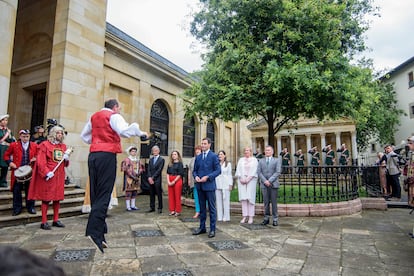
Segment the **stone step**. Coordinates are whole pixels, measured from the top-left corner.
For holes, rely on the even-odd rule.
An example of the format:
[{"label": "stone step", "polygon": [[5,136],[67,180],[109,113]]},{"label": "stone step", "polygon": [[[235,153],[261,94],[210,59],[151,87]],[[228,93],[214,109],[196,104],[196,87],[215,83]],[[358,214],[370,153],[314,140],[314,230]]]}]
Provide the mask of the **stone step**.
[{"label": "stone step", "polygon": [[[68,190],[72,190],[80,188],[79,185],[75,184],[69,184],[65,185],[65,191]],[[10,188],[11,187],[0,187],[0,196],[4,194],[9,194],[11,193]]]},{"label": "stone step", "polygon": [[[26,212],[22,212],[20,215],[16,216],[10,216],[12,215],[4,216],[0,216],[0,227],[3,227],[12,226],[31,223],[36,222],[41,222],[41,212],[37,209],[37,214],[33,215]],[[66,217],[82,215],[81,210],[81,206],[76,206],[74,207],[70,207],[60,208],[59,217]],[[48,214],[48,220],[50,224],[53,217],[53,211],[52,207],[49,207]]]},{"label": "stone step", "polygon": [[[62,201],[60,202],[60,206],[61,208],[74,207],[82,207],[84,199],[83,195],[82,197],[66,198]],[[8,204],[0,205],[0,216],[7,216],[11,214],[12,214],[12,203]],[[41,201],[35,201],[35,208],[37,212],[40,212]],[[22,213],[28,212],[27,211],[25,207],[25,203],[23,201],[23,208]],[[52,202],[48,205],[52,206]]]},{"label": "stone step", "polygon": [[[40,209],[41,201],[36,201],[35,206],[37,213],[35,215],[27,213],[27,211],[24,207],[21,214],[17,216],[12,216],[12,200],[13,196],[9,188],[0,188],[0,227],[11,226],[30,223],[35,222],[41,222],[41,213]],[[65,199],[60,202],[60,212],[59,216],[62,217],[77,216],[83,214],[81,212],[85,194],[85,190],[80,188],[75,184],[69,184],[65,186]],[[53,215],[53,210],[51,204],[48,211],[48,217],[50,221]],[[23,199],[23,206],[25,206],[25,196],[23,191],[22,195]]]},{"label": "stone step", "polygon": [[[84,197],[85,191],[84,189],[78,188],[71,188],[73,187],[66,188],[65,186],[65,199],[69,198]],[[11,205],[13,201],[13,196],[11,191],[8,191],[8,193],[1,193],[0,196],[0,205],[6,205],[10,204]],[[23,201],[25,200],[25,196],[23,191],[22,195]]]}]

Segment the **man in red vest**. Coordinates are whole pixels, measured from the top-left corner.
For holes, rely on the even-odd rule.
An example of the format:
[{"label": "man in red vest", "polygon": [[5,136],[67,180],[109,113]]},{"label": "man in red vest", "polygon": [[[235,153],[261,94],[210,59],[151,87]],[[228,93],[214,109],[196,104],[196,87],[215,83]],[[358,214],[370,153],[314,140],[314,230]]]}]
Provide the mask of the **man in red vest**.
[{"label": "man in red vest", "polygon": [[107,233],[107,226],[105,221],[108,207],[113,189],[116,176],[116,154],[122,152],[121,146],[120,137],[128,138],[133,136],[148,137],[147,132],[141,131],[137,123],[128,124],[120,114],[120,107],[117,99],[110,99],[105,102],[104,107],[99,111],[93,114],[81,133],[81,138],[85,143],[90,144],[90,153],[88,159],[88,164],[90,184],[90,191],[91,209],[86,230],[86,234],[94,243],[99,250],[104,253],[103,247],[108,248],[104,235]]}]

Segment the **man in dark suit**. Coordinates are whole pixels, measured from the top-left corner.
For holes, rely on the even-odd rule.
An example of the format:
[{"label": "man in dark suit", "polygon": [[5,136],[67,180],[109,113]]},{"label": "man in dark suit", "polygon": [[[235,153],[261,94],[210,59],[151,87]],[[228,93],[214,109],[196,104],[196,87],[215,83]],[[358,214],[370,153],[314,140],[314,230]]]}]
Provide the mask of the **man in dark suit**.
[{"label": "man in dark suit", "polygon": [[208,237],[211,238],[215,237],[216,219],[216,199],[215,195],[216,185],[215,179],[221,172],[221,168],[218,157],[214,152],[210,151],[211,143],[211,138],[204,138],[201,143],[202,153],[197,156],[195,160],[193,175],[199,198],[200,208],[200,227],[192,233],[195,235],[206,233],[206,229],[205,225],[207,216],[206,209],[207,202],[210,214],[210,231]]},{"label": "man in dark suit", "polygon": [[158,203],[158,213],[162,213],[163,204],[162,193],[162,176],[161,176],[165,161],[160,155],[160,148],[156,145],[152,147],[152,158],[150,158],[148,166],[148,173],[147,171],[149,185],[150,189],[150,208],[147,212],[155,212],[155,195],[157,195]]},{"label": "man in dark suit", "polygon": [[273,226],[278,226],[277,200],[279,184],[279,176],[281,172],[281,160],[273,157],[274,150],[272,146],[269,145],[265,147],[265,158],[262,158],[259,162],[257,172],[260,183],[260,187],[263,195],[264,208],[265,210],[264,219],[261,225],[265,225],[269,224],[270,210],[270,201],[272,205]]}]

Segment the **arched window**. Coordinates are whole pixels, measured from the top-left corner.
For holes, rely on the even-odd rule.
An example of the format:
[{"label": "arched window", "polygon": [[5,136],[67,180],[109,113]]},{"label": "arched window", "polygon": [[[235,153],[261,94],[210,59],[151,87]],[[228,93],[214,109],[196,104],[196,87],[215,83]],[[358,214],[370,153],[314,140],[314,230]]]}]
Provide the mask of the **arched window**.
[{"label": "arched window", "polygon": [[168,111],[164,103],[160,100],[156,100],[153,104],[151,108],[150,127],[150,133],[166,134],[167,139],[163,140],[157,140],[157,144],[160,148],[160,155],[168,155],[168,134],[169,120],[169,116]]},{"label": "arched window", "polygon": [[183,157],[192,157],[194,152],[195,142],[195,121],[194,117],[190,117],[192,118],[185,118],[183,125]]},{"label": "arched window", "polygon": [[211,148],[209,148],[213,151],[216,151],[214,150],[215,142],[215,130],[214,123],[211,121],[210,120],[207,124],[207,134],[206,136],[211,139]]}]

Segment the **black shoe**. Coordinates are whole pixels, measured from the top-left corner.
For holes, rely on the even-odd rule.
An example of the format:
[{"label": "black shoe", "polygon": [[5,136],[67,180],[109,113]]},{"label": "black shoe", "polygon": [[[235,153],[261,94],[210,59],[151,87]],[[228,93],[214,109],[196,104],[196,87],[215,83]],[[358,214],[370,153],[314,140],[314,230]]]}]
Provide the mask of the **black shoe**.
[{"label": "black shoe", "polygon": [[210,231],[208,235],[208,238],[212,238],[215,237],[215,231]]},{"label": "black shoe", "polygon": [[88,237],[93,243],[96,248],[102,253],[104,253],[103,246],[103,242],[98,242],[100,241],[96,238],[92,236],[88,236]]},{"label": "black shoe", "polygon": [[162,209],[158,209],[158,213],[161,214],[162,213]]},{"label": "black shoe", "polygon": [[278,222],[277,221],[273,221],[273,226],[278,226]]},{"label": "black shoe", "polygon": [[155,212],[155,209],[150,209],[146,211],[148,212],[147,213]]},{"label": "black shoe", "polygon": [[29,210],[28,208],[28,213],[32,214],[36,214],[36,210],[34,208],[30,208]]},{"label": "black shoe", "polygon": [[59,221],[54,221],[52,224],[52,226],[62,228],[66,226],[61,222],[58,220]]},{"label": "black shoe", "polygon": [[44,230],[51,230],[51,229],[50,225],[46,222],[47,223],[41,223],[40,228]]},{"label": "black shoe", "polygon": [[262,223],[260,224],[265,225],[269,224],[269,220],[267,219],[268,220],[264,219]]},{"label": "black shoe", "polygon": [[199,235],[205,233],[206,233],[206,229],[204,229],[198,228],[197,230],[193,231],[193,233],[191,234],[195,235]]},{"label": "black shoe", "polygon": [[12,216],[16,216],[20,214],[22,212],[20,211],[13,211]]}]

